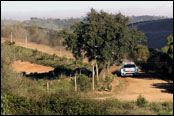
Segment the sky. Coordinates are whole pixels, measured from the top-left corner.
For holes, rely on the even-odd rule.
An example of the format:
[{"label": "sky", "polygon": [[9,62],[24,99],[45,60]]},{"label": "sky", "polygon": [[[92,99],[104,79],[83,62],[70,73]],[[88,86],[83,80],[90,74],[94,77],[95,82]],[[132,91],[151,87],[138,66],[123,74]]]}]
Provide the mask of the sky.
[{"label": "sky", "polygon": [[98,11],[103,10],[109,13],[113,13],[114,14],[120,12],[124,15],[127,16],[133,16],[131,15],[138,16],[146,15],[161,16],[166,16],[170,18],[173,18],[173,1],[1,1],[1,19],[6,19],[23,20],[27,20],[31,18],[29,17],[49,18],[59,18],[61,19],[73,17],[74,18],[78,18],[85,17],[86,15],[90,10],[92,8],[96,9]]}]

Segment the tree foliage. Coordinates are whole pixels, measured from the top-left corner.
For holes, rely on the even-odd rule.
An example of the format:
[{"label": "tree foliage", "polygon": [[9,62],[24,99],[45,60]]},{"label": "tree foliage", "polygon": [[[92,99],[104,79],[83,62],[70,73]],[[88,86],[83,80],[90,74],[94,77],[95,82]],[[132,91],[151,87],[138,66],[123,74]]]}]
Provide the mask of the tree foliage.
[{"label": "tree foliage", "polygon": [[126,46],[126,42],[128,31],[127,25],[128,23],[128,18],[125,17],[120,13],[116,15],[109,14],[103,11],[98,12],[91,8],[91,12],[87,14],[87,16],[84,20],[83,22],[78,22],[73,25],[72,24],[73,33],[71,33],[65,38],[65,42],[68,48],[72,50],[73,54],[76,58],[82,58],[83,56],[88,57],[89,61],[96,60],[99,62],[104,64],[110,62],[114,62],[122,58]]},{"label": "tree foliage", "polygon": [[135,49],[133,54],[134,56],[135,61],[142,62],[146,62],[149,57],[150,54],[148,48],[146,46],[139,44],[136,49]]},{"label": "tree foliage", "polygon": [[173,35],[169,36],[167,40],[168,40],[168,51],[167,52],[169,56],[173,59],[173,36],[171,36]]},{"label": "tree foliage", "polygon": [[87,16],[83,21],[79,22],[77,22],[71,26],[73,32],[69,32],[65,30],[61,31],[61,32],[64,36],[65,40],[65,44],[70,51],[71,49],[73,54],[76,59],[81,59],[85,57],[87,57],[89,61],[95,60],[99,65],[99,67],[103,69],[107,67],[111,64],[120,62],[124,57],[126,53],[131,52],[129,53],[133,53],[133,52],[139,43],[140,44],[144,39],[145,38],[143,33],[138,31],[136,28],[131,28],[133,29],[128,30],[128,26],[129,20],[128,18],[119,13],[115,15],[111,14],[109,14],[103,11],[97,12],[96,10],[92,9],[91,10],[87,15]]},{"label": "tree foliage", "polygon": [[145,34],[140,31],[138,31],[136,27],[132,27],[129,31],[128,47],[129,55],[130,57],[135,59],[136,57],[134,53],[135,51],[137,54],[138,50],[137,52],[138,48],[139,50],[145,48],[145,46],[139,45],[144,41],[146,41],[146,39],[144,35]]}]

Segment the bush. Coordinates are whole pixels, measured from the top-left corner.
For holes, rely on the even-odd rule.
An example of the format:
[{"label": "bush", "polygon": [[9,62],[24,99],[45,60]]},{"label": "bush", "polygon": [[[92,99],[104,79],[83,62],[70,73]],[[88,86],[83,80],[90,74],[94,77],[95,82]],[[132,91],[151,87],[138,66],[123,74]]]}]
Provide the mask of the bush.
[{"label": "bush", "polygon": [[173,113],[171,112],[161,111],[156,114],[158,115],[173,115]]},{"label": "bush", "polygon": [[137,105],[141,107],[145,107],[143,106],[147,105],[148,102],[143,96],[139,95],[137,99]]},{"label": "bush", "polygon": [[114,79],[113,75],[109,73],[106,75],[105,81],[106,79],[107,84],[111,84]]},{"label": "bush", "polygon": [[3,94],[2,96],[1,94],[1,115],[9,115],[9,107],[8,102],[7,95]]},{"label": "bush", "polygon": [[107,85],[108,92],[109,91],[113,90],[112,89],[112,85]]},{"label": "bush", "polygon": [[105,91],[105,87],[104,86],[100,86],[102,87],[97,90],[99,91]]},{"label": "bush", "polygon": [[106,79],[107,87],[107,88],[110,92],[112,89],[112,85],[110,85],[113,81],[114,80],[114,76],[112,74],[108,73],[106,76],[105,81]]},{"label": "bush", "polygon": [[[76,79],[77,85],[77,89],[81,91],[85,91],[85,92],[90,90],[92,86],[92,84],[91,79],[87,77],[87,76],[82,74],[78,74],[77,76],[76,74],[77,81]],[[74,84],[74,78],[71,83],[74,85],[72,86],[76,86]]]}]

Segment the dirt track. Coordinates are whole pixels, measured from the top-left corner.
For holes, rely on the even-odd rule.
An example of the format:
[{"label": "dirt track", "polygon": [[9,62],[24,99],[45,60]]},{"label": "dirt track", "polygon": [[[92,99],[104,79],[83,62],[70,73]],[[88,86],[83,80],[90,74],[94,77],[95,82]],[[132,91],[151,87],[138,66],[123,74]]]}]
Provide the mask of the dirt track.
[{"label": "dirt track", "polygon": [[162,80],[152,79],[138,79],[129,77],[124,79],[127,81],[127,85],[125,87],[123,91],[122,91],[117,95],[114,96],[120,100],[128,100],[126,101],[132,100],[136,100],[138,95],[140,94],[142,95],[149,101],[161,102],[166,101],[173,101],[173,94],[166,92],[165,93],[165,89],[155,87],[154,85],[159,84],[168,84],[168,82]]},{"label": "dirt track", "polygon": [[35,72],[40,73],[48,72],[52,70],[54,70],[54,68],[46,66],[44,66],[32,63],[28,62],[15,61],[12,65],[13,68],[18,72],[26,72],[26,74],[35,73]]},{"label": "dirt track", "polygon": [[[99,97],[95,99],[101,99],[116,98],[122,101],[135,101],[140,94],[145,97],[148,101],[153,102],[160,102],[169,101],[173,101],[173,92],[172,92],[167,90],[172,88],[172,91],[173,91],[173,83],[158,79],[152,79],[152,75],[148,74],[145,74],[141,72],[140,76],[135,78],[136,77],[117,77],[120,81],[124,82],[124,85],[119,92],[115,93],[113,90],[110,94],[110,96],[104,97]],[[117,83],[116,86],[118,85]],[[114,86],[113,89],[115,88]]]}]

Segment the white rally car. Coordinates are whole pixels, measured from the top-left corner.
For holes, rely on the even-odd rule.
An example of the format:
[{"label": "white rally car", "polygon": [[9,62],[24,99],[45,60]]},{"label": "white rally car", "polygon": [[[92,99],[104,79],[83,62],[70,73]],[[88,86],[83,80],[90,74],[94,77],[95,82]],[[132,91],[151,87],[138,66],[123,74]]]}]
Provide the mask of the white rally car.
[{"label": "white rally car", "polygon": [[124,65],[120,68],[121,76],[126,76],[130,75],[137,76],[138,74],[138,68],[135,64],[134,62],[126,62],[122,64]]}]

